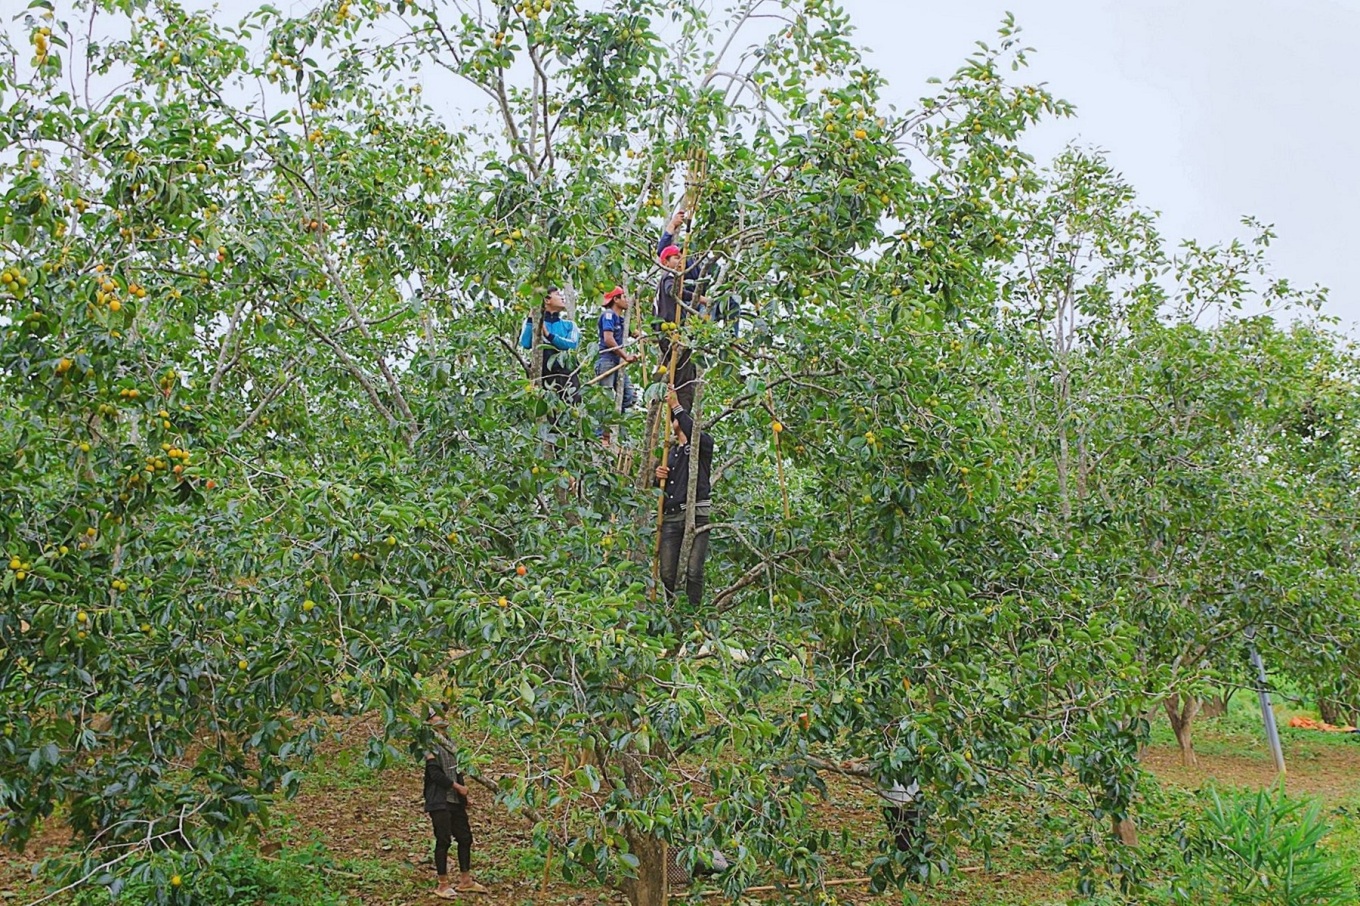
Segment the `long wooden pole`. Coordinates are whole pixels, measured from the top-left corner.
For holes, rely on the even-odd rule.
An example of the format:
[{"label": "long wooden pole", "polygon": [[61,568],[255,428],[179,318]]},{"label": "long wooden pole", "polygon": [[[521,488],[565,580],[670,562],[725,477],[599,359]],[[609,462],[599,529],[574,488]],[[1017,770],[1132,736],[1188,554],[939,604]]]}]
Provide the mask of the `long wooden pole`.
[{"label": "long wooden pole", "polygon": [[[669,390],[674,381],[678,344],[676,338],[672,338],[670,359],[667,378],[667,399],[663,401],[659,412],[663,426],[661,467],[668,468],[670,430],[669,403]],[[664,523],[664,512],[666,479],[660,479],[661,494],[658,503],[658,513],[653,562],[653,581],[650,593],[650,601],[655,603],[660,582],[660,563],[662,530]]]},{"label": "long wooden pole", "polygon": [[[677,295],[676,333],[671,339],[671,351],[667,377],[667,392],[674,384],[679,342],[680,307],[683,303],[683,296],[688,244],[693,233],[692,224],[682,241],[678,273],[679,291]],[[689,182],[688,188],[693,189],[688,210],[691,222],[696,215],[706,171],[706,157],[701,150],[691,158]],[[662,478],[660,486],[662,491],[659,500],[653,563],[653,580],[650,598],[655,603],[660,581],[661,538],[664,521],[665,490],[666,480]],[[664,411],[668,401],[663,404],[661,415],[663,422],[663,447],[661,465],[664,469],[668,465],[670,424],[669,413]]]},{"label": "long wooden pole", "polygon": [[[582,385],[585,386],[590,386],[606,378],[622,369],[629,363],[622,361],[619,364],[596,376]],[[621,398],[618,403],[621,407]]]},{"label": "long wooden pole", "polygon": [[790,519],[790,510],[788,494],[782,459],[781,434],[782,428],[774,409],[771,390],[767,385],[767,405],[772,418],[772,428],[774,435],[776,450],[777,473],[782,495],[785,520]]}]

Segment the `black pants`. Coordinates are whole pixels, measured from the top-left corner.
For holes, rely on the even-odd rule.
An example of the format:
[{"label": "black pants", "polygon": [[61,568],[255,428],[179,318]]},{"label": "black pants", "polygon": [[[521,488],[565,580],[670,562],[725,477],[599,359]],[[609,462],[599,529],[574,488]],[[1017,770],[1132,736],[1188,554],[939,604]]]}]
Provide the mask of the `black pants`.
[{"label": "black pants", "polygon": [[[685,410],[692,413],[697,381],[697,369],[691,355],[691,350],[683,346],[677,346],[675,354],[675,367],[674,384],[679,402]],[[659,344],[661,358],[660,363],[669,376],[672,342],[664,337]]]},{"label": "black pants", "polygon": [[470,857],[473,838],[465,805],[454,805],[444,809],[430,812],[436,841],[434,855],[436,871],[439,876],[447,875],[448,862],[447,858],[451,840],[457,840],[457,858],[460,872],[465,873],[470,870]]},{"label": "black pants", "polygon": [[544,385],[552,389],[565,402],[571,405],[580,405],[582,398],[582,392],[580,379],[576,373],[562,365],[549,361],[546,365],[542,378]]},{"label": "black pants", "polygon": [[922,835],[922,818],[919,805],[913,802],[901,805],[887,806],[883,810],[889,832],[892,836],[894,848],[900,852],[911,852],[916,850]]},{"label": "black pants", "polygon": [[[661,528],[659,573],[667,594],[667,602],[673,602],[676,595],[679,563],[685,528],[685,517],[683,513],[665,515]],[[709,531],[699,532],[700,528],[709,524],[709,516],[695,515],[695,533],[685,574],[685,594],[691,609],[697,610],[702,599],[704,587],[704,571],[709,543]]]}]

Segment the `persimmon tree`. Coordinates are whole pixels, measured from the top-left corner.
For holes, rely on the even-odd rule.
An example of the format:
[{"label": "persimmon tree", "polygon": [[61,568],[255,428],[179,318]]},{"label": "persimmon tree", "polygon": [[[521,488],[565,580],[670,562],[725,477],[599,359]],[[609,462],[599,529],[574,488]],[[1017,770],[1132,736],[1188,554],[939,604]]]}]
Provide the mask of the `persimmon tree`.
[{"label": "persimmon tree", "polygon": [[[620,886],[636,905],[666,900],[666,864],[729,855],[729,891],[770,870],[812,887],[823,877],[833,844],[811,821],[828,771],[921,789],[929,831],[911,853],[885,848],[873,871],[880,886],[950,871],[959,844],[987,848],[1001,832],[978,819],[982,797],[998,789],[1065,797],[1087,879],[1138,885],[1138,865],[1105,831],[1133,815],[1143,713],[1175,687],[1168,664],[1139,658],[1153,624],[1134,514],[1110,541],[1082,437],[1117,437],[1121,481],[1175,489],[1178,480],[1141,467],[1137,443],[1177,394],[1140,356],[1159,349],[1184,382],[1196,381],[1200,336],[1232,348],[1236,394],[1254,353],[1295,347],[1246,324],[1203,333],[1164,323],[1155,277],[1167,263],[1141,217],[1125,217],[1129,192],[1072,157],[1054,175],[1036,167],[1019,144],[1033,122],[1072,111],[1046,91],[1002,77],[1026,56],[1012,23],[911,110],[896,111],[851,41],[846,13],[826,0],[751,0],[715,17],[705,4],[531,0],[516,4],[337,0],[292,17],[265,5],[234,26],[171,2],[38,1],[6,32],[0,162],[8,213],[0,237],[0,376],[4,391],[0,532],[7,558],[0,612],[0,805],[11,845],[59,810],[82,849],[66,881],[159,880],[164,902],[192,899],[192,868],[226,840],[260,832],[275,796],[292,794],[331,717],[381,713],[372,761],[399,759],[422,741],[421,704],[436,694],[518,746],[512,773],[484,779],[565,855],[562,865]],[[655,509],[640,432],[594,388],[576,408],[533,386],[514,340],[547,285],[569,286],[587,335],[596,292],[622,282],[646,303],[657,230],[678,203],[696,207],[689,248],[723,260],[709,292],[743,300],[742,330],[693,318],[682,333],[704,371],[699,419],[718,441],[709,603],[693,613],[648,595]],[[1065,230],[1074,217],[1102,220],[1100,253],[1112,261],[1085,296],[1049,302],[1078,279]],[[594,438],[609,421],[625,423],[630,474]],[[428,96],[457,84],[486,104],[454,117]],[[1207,265],[1188,274],[1195,293],[1220,302],[1233,294]],[[1224,438],[1213,451],[1262,484],[1276,481]],[[1156,400],[1145,409],[1116,406],[1115,388],[1131,377]],[[1185,534],[1225,511],[1218,505],[1175,509]],[[1280,416],[1250,422],[1261,443],[1284,444]],[[1276,571],[1239,601],[1264,601],[1289,578]],[[1284,503],[1276,496],[1235,509],[1241,525]],[[1335,525],[1318,551],[1347,564]],[[1283,460],[1298,481],[1308,452],[1291,445]],[[1049,256],[1026,285],[1027,254]]]}]

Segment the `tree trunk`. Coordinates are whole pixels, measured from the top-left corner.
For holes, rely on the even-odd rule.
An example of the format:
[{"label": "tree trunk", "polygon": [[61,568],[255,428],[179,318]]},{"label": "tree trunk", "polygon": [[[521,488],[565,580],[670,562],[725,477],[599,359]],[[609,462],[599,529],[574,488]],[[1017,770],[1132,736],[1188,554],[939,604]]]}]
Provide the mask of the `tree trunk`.
[{"label": "tree trunk", "polygon": [[667,906],[669,895],[667,879],[667,849],[663,841],[651,836],[629,832],[627,835],[631,852],[639,861],[635,878],[625,878],[620,887],[632,906]]},{"label": "tree trunk", "polygon": [[544,360],[544,353],[539,347],[542,342],[541,335],[543,320],[543,309],[541,303],[531,316],[530,350],[529,348],[530,364],[529,380],[535,387],[539,387],[542,383]]},{"label": "tree trunk", "polygon": [[1175,693],[1164,699],[1163,704],[1180,750],[1182,765],[1193,766],[1198,763],[1193,749],[1191,730],[1192,723],[1200,708],[1200,700],[1194,696]]},{"label": "tree trunk", "polygon": [[686,507],[685,528],[679,557],[677,575],[677,585],[681,588],[686,587],[688,582],[688,566],[694,542],[698,477],[702,456],[702,421],[701,408],[704,386],[701,374],[696,363],[693,408],[691,413],[693,437],[689,438],[691,454],[689,464]]},{"label": "tree trunk", "polygon": [[[634,877],[624,877],[618,886],[633,906],[667,906],[669,898],[667,870],[668,853],[666,843],[656,836],[635,827],[625,825],[622,829],[632,853],[639,861]],[[640,756],[636,752],[628,751],[619,754],[619,762],[627,789],[635,798],[642,799],[654,789],[652,780],[644,770]],[[662,753],[652,753],[663,758]]]},{"label": "tree trunk", "polygon": [[1138,845],[1138,837],[1136,825],[1132,818],[1128,817],[1121,818],[1112,816],[1112,833],[1117,842],[1126,846],[1133,847]]},{"label": "tree trunk", "polygon": [[1317,704],[1322,722],[1338,726],[1354,726],[1354,711],[1334,699],[1319,698]]},{"label": "tree trunk", "polygon": [[1215,718],[1224,715],[1227,711],[1230,694],[1226,689],[1217,694],[1201,700],[1199,716],[1206,718]]}]

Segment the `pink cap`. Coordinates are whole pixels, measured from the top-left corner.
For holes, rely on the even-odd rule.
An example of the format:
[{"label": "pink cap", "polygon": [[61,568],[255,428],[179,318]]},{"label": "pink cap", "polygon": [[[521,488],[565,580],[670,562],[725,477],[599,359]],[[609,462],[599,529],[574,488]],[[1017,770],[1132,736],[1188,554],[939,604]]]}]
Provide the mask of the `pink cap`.
[{"label": "pink cap", "polygon": [[672,256],[681,254],[681,250],[678,246],[670,245],[663,249],[658,257],[663,261]]},{"label": "pink cap", "polygon": [[621,296],[625,295],[625,290],[621,287],[617,285],[604,294],[604,300],[608,303]]}]

